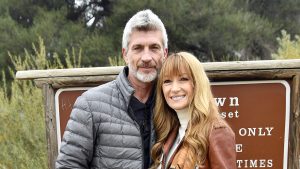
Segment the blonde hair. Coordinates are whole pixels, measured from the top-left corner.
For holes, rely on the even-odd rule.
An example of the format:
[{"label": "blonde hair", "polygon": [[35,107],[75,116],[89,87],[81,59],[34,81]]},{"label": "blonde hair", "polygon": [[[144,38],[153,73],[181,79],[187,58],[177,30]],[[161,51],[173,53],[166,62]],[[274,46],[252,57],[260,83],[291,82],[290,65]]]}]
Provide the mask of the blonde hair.
[{"label": "blonde hair", "polygon": [[189,110],[191,113],[191,118],[183,142],[183,146],[186,147],[191,148],[193,154],[189,154],[189,160],[190,160],[201,165],[205,162],[208,151],[208,138],[213,126],[216,121],[225,121],[220,117],[217,105],[215,103],[211,89],[209,80],[200,61],[193,55],[187,52],[178,52],[180,53],[171,54],[165,61],[163,65],[157,82],[156,103],[154,110],[154,125],[156,132],[156,142],[152,149],[151,154],[152,158],[154,161],[153,168],[158,167],[163,145],[166,141],[168,135],[175,127],[180,125],[176,112],[171,108],[167,104],[162,91],[162,86],[165,76],[171,77],[180,74],[182,69],[186,70],[189,76],[192,78],[194,87],[194,96],[189,106]]}]

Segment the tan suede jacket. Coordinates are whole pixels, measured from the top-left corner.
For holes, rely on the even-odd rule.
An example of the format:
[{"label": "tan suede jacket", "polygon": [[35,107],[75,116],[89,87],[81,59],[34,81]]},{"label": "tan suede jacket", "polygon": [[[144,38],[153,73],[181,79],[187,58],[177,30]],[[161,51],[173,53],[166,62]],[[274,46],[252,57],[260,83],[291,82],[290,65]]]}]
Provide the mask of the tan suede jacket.
[{"label": "tan suede jacket", "polygon": [[208,150],[207,159],[204,165],[195,164],[189,163],[189,159],[188,161],[187,156],[190,150],[184,149],[181,147],[182,141],[176,151],[172,156],[170,161],[168,164],[164,164],[165,158],[177,136],[178,128],[174,130],[169,136],[163,148],[162,169],[167,165],[169,169],[192,169],[196,168],[203,169],[236,169],[236,162],[235,139],[235,135],[231,129],[227,126],[221,123],[216,123],[210,134],[208,141],[209,141],[209,145]]}]

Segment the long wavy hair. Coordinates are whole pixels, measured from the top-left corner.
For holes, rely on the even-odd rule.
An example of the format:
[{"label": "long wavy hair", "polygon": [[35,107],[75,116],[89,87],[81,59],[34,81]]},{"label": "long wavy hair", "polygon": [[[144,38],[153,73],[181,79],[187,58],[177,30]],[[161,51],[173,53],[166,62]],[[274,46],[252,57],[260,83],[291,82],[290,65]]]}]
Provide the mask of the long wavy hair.
[{"label": "long wavy hair", "polygon": [[193,153],[188,156],[189,160],[200,165],[205,163],[208,151],[208,138],[213,126],[216,121],[221,122],[225,121],[219,115],[218,107],[215,102],[212,94],[209,80],[200,61],[193,55],[187,52],[180,52],[178,53],[172,54],[165,60],[160,73],[157,84],[156,103],[154,117],[154,125],[157,135],[156,142],[151,151],[151,155],[154,162],[152,167],[156,169],[159,164],[163,146],[170,132],[175,128],[180,125],[176,112],[170,107],[168,105],[164,97],[162,89],[163,81],[166,76],[170,77],[175,76],[180,74],[182,69],[186,70],[189,76],[193,80],[194,90],[194,96],[190,103],[188,111],[191,111],[191,117],[183,142],[183,146],[191,149]]}]

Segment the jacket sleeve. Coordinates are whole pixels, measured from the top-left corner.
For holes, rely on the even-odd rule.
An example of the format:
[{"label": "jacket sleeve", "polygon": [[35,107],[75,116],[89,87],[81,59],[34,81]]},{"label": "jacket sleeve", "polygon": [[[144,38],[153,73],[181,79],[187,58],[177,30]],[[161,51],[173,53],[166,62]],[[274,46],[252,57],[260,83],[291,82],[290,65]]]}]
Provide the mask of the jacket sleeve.
[{"label": "jacket sleeve", "polygon": [[77,98],[77,99],[74,105],[71,113],[70,118],[67,124],[63,137],[60,147],[60,151],[56,161],[56,169],[62,169],[89,168],[89,164],[92,159],[93,153],[94,144],[93,133],[93,121],[91,112],[87,100],[81,96]]},{"label": "jacket sleeve", "polygon": [[236,161],[235,140],[235,135],[231,129],[227,127],[220,127],[218,128],[214,128],[211,133],[209,139],[209,149],[208,160],[212,169],[236,169]]}]

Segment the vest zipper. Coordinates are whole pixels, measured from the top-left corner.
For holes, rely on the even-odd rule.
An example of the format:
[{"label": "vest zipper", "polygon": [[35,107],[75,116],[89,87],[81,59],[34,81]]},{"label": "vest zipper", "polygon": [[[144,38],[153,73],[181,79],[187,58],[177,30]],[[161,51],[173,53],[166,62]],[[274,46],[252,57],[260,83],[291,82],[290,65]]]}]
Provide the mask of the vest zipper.
[{"label": "vest zipper", "polygon": [[141,130],[139,125],[133,116],[133,111],[131,107],[129,105],[128,109],[129,108],[130,113],[129,113],[131,118],[132,118],[134,122],[136,127],[137,127],[140,133],[140,136],[142,144],[142,169],[144,169],[145,154],[144,153],[144,140],[143,139]]}]

